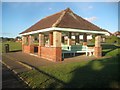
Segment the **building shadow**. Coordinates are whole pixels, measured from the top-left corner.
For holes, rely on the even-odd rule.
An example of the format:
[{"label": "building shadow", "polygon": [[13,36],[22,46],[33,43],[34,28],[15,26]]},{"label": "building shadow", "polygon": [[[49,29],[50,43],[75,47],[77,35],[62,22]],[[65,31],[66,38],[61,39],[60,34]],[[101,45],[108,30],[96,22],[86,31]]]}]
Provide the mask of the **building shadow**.
[{"label": "building shadow", "polygon": [[117,55],[117,56],[110,58],[102,59],[98,60],[94,60],[90,61],[87,65],[81,66],[78,67],[73,70],[73,71],[67,73],[69,74],[73,75],[72,76],[71,80],[67,83],[66,84],[62,83],[62,85],[58,84],[55,82],[49,84],[48,87],[49,88],[55,89],[56,88],[60,88],[58,87],[63,88],[106,88],[113,89],[117,88],[120,89],[120,69],[119,71],[120,62],[119,57],[120,59],[120,55]]},{"label": "building shadow", "polygon": [[9,53],[16,52],[21,52],[23,50],[11,50],[13,51],[9,51]]},{"label": "building shadow", "polygon": [[119,70],[120,62],[119,57],[120,59],[120,55],[117,55],[117,56],[110,58],[101,59],[89,61],[86,65],[82,66],[79,66],[77,67],[73,70],[67,73],[67,74],[71,74],[72,76],[70,80],[68,81],[70,82],[65,82],[61,80],[56,78],[55,76],[45,72],[45,71],[39,69],[31,65],[28,65],[32,67],[40,73],[41,73],[49,77],[50,78],[45,81],[46,82],[50,82],[51,78],[53,81],[50,83],[49,84],[46,88],[56,89],[57,88],[119,88],[120,90],[120,82],[119,78],[120,74]]},{"label": "building shadow", "polygon": [[119,78],[120,74],[119,69],[120,61],[118,60],[120,57],[120,55],[110,58],[99,60],[94,60],[90,61],[87,65],[80,67],[75,68],[73,71],[69,72],[68,73],[68,74],[72,74],[72,78],[71,79],[68,83],[64,84],[61,85],[63,86],[61,86],[55,82],[51,83],[48,88],[50,88],[55,89],[56,87],[59,88],[59,87],[62,88],[116,88],[120,89],[120,82]]},{"label": "building shadow", "polygon": [[120,54],[119,56],[114,57],[101,60],[97,60],[95,61],[93,60],[91,61],[86,65],[82,67],[79,67],[68,73],[70,74],[74,75],[73,76],[68,84],[69,85],[73,87],[71,88],[120,88],[120,82],[119,78],[120,74],[119,69],[120,61],[118,59],[120,58]]},{"label": "building shadow", "polygon": [[[107,50],[107,51],[102,51],[102,56],[105,56],[108,53],[118,48],[120,48],[120,46],[115,46],[114,44],[104,44],[102,45],[102,49]],[[108,49],[108,50],[107,49]]]}]

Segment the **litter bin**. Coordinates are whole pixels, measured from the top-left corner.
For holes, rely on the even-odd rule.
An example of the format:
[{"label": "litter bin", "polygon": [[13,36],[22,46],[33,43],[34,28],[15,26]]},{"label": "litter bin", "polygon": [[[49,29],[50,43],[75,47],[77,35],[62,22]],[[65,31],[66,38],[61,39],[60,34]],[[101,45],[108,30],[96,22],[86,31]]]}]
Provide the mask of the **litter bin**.
[{"label": "litter bin", "polygon": [[9,51],[9,44],[5,44],[5,53],[8,53]]}]

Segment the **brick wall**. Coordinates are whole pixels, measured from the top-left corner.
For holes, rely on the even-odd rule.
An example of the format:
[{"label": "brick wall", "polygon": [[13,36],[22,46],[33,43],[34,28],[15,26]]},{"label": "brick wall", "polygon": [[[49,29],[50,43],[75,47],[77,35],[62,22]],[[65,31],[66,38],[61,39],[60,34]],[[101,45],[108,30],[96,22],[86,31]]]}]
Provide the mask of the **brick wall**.
[{"label": "brick wall", "polygon": [[22,47],[24,53],[34,53],[34,46],[32,45],[22,45],[23,49]]},{"label": "brick wall", "polygon": [[60,47],[40,47],[39,45],[38,50],[38,55],[43,58],[56,62],[57,61],[61,61],[62,59],[62,51]]}]

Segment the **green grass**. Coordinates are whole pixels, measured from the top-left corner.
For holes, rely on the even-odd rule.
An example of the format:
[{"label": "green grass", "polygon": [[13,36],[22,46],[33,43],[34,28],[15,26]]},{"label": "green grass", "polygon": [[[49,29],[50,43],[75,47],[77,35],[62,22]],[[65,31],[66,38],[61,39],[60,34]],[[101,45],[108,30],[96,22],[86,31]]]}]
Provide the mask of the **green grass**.
[{"label": "green grass", "polygon": [[113,56],[120,55],[120,48],[118,48],[116,49],[111,51],[106,54],[106,56]]},{"label": "green grass", "polygon": [[[110,58],[106,58],[94,60],[89,61],[77,62],[62,63],[46,66],[42,66],[38,68],[40,70],[32,70],[28,72],[25,72],[20,74],[29,84],[31,88],[47,88],[72,87],[80,88],[93,87],[106,87],[115,88],[119,87],[118,83],[120,83],[119,78],[119,70],[120,60],[117,59],[120,58],[120,56],[118,50],[120,50],[119,46],[118,46],[111,44],[102,44],[103,52],[104,56],[111,56]],[[21,50],[21,43],[11,42],[6,42],[10,44],[10,50],[12,51],[17,50]],[[3,45],[5,44],[4,42]]]},{"label": "green grass", "polygon": [[[105,59],[94,60],[85,62],[79,62],[81,63],[76,62],[57,64],[50,66],[45,66],[38,68],[49,75],[42,74],[41,72],[40,72],[36,70],[33,70],[29,72],[21,74],[22,78],[23,76],[27,82],[30,82],[30,86],[33,87],[40,88],[45,87],[43,88],[54,87],[54,88],[61,87],[66,87],[67,84],[70,87],[82,88],[91,87],[104,87],[115,88],[119,87],[118,82],[120,83],[118,80],[119,76],[119,68],[118,68],[120,64],[119,65],[120,61],[118,59],[120,56],[118,56],[114,57]],[[52,76],[56,78],[60,81],[63,81],[65,84],[60,83],[52,78],[49,77]],[[53,84],[58,83],[55,85]]]},{"label": "green grass", "polygon": [[[19,42],[11,42],[7,41],[7,42],[0,43],[0,54],[1,52],[4,53],[5,51],[4,45],[6,44],[9,44],[9,47],[10,51],[18,51],[22,50],[22,44]],[[39,45],[39,43],[34,43],[34,45]]]},{"label": "green grass", "polygon": [[[48,76],[38,72],[39,71],[33,70],[22,74],[21,75],[29,84],[31,89],[32,88],[47,88],[54,87],[58,88],[62,86],[64,85],[56,81],[52,78],[51,78]],[[51,85],[50,86],[51,83],[56,83]],[[56,86],[56,84],[57,84],[57,85]]]},{"label": "green grass", "polygon": [[10,51],[17,51],[22,50],[22,46],[20,45],[23,45],[19,42],[2,42],[4,43],[0,43],[0,48],[1,46],[0,51],[1,52],[5,53],[3,52],[5,52],[5,47],[4,49],[5,46],[3,45],[8,44],[9,44],[9,47]]},{"label": "green grass", "polygon": [[[37,84],[32,84],[31,87],[35,87],[37,88],[42,87],[49,88],[47,87],[52,87],[57,88],[58,86],[63,88],[64,86],[65,88],[67,84],[70,87],[83,88],[90,87],[97,87],[95,88],[101,87],[118,88],[118,87],[120,88],[118,83],[120,83],[119,78],[119,70],[120,60],[117,59],[120,58],[120,55],[118,55],[118,50],[120,50],[119,46],[118,46],[111,44],[102,44],[104,56],[112,56],[109,58],[99,59],[90,61],[76,62],[65,63],[52,65],[53,66],[43,66],[38,69],[48,74],[47,76],[43,74],[42,75],[44,76],[41,76],[41,72],[40,72],[36,70],[31,71],[28,73],[21,74],[21,76],[25,78],[27,82],[28,81],[31,80],[31,83],[35,83]],[[58,81],[56,81],[52,78],[49,77],[52,76],[56,78],[60,81],[64,82],[65,84],[56,84],[54,83],[58,83]],[[45,82],[45,81],[47,78],[51,78],[50,79]],[[35,74],[33,73],[36,72]],[[39,76],[39,81],[38,79]],[[26,76],[27,74],[27,78]],[[31,79],[32,77],[32,81]]]}]

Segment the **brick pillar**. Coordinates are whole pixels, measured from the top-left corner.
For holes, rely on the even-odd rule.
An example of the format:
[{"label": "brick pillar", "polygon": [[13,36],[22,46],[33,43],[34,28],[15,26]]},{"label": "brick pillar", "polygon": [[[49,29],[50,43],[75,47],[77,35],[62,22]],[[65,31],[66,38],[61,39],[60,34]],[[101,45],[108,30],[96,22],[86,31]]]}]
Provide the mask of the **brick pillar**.
[{"label": "brick pillar", "polygon": [[54,50],[53,48],[54,52],[54,56],[53,54],[54,61],[61,61],[62,60],[62,56],[61,43],[61,35],[62,37],[61,32],[55,31],[53,33],[53,44]]},{"label": "brick pillar", "polygon": [[41,47],[44,47],[45,42],[44,41],[44,35],[45,34],[41,33],[39,35],[39,42],[38,51],[38,55],[41,56]]},{"label": "brick pillar", "polygon": [[28,52],[33,53],[34,53],[34,43],[33,45],[34,36],[31,35],[30,34],[28,39],[29,45],[28,44],[30,51]]},{"label": "brick pillar", "polygon": [[29,35],[29,46],[32,45],[33,45],[33,43],[34,37],[31,35]]},{"label": "brick pillar", "polygon": [[98,58],[102,56],[102,52],[101,41],[101,36],[96,36],[95,38],[95,42],[94,53],[95,57],[99,57]]},{"label": "brick pillar", "polygon": [[28,41],[28,36],[24,36],[24,44],[26,45]]},{"label": "brick pillar", "polygon": [[25,36],[22,36],[22,44],[25,44]]},{"label": "brick pillar", "polygon": [[72,43],[71,36],[71,32],[69,32],[68,35],[68,43],[66,44],[71,45]]},{"label": "brick pillar", "polygon": [[22,51],[24,51],[25,40],[25,36],[22,36]]},{"label": "brick pillar", "polygon": [[87,34],[85,32],[83,35],[83,46],[87,46]]},{"label": "brick pillar", "polygon": [[26,46],[27,42],[27,40],[28,36],[22,36],[22,51],[24,52],[26,48],[23,48]]},{"label": "brick pillar", "polygon": [[39,36],[39,46],[44,46],[45,42],[44,41],[44,34],[40,33]]},{"label": "brick pillar", "polygon": [[49,46],[53,45],[53,32],[50,32],[49,35]]},{"label": "brick pillar", "polygon": [[75,44],[79,44],[79,35],[76,35],[75,38]]}]

